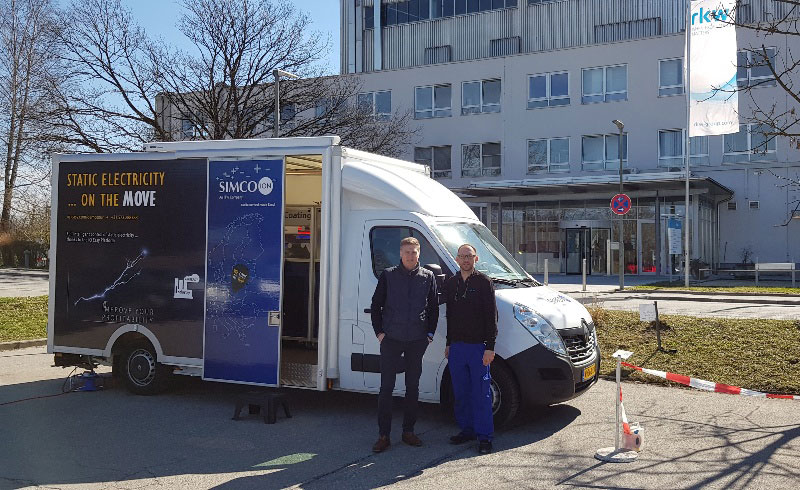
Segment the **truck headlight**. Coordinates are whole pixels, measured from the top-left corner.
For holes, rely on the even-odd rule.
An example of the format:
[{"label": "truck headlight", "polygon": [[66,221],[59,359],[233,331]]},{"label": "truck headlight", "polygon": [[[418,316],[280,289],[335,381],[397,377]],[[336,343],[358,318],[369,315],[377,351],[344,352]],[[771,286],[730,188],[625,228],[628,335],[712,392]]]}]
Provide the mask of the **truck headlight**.
[{"label": "truck headlight", "polygon": [[519,304],[514,304],[514,315],[517,321],[539,341],[544,346],[548,349],[556,353],[566,356],[567,352],[563,342],[556,330],[548,321],[529,307]]}]

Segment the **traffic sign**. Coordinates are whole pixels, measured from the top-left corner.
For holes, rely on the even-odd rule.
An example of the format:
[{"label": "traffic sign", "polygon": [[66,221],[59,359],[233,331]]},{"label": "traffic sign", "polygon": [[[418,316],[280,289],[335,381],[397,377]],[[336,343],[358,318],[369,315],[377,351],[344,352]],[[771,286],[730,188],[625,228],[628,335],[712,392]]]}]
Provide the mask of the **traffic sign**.
[{"label": "traffic sign", "polygon": [[624,215],[628,213],[631,209],[631,201],[630,197],[625,194],[617,194],[612,198],[610,206],[613,212],[618,215]]}]

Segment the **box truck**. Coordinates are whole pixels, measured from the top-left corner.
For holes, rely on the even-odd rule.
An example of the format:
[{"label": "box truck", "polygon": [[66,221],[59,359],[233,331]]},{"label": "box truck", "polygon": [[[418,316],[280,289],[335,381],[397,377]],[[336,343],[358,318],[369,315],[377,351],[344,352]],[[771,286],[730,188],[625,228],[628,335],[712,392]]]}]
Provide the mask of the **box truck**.
[{"label": "box truck", "polygon": [[[494,280],[499,331],[492,371],[493,408],[499,423],[513,417],[520,407],[558,403],[582,394],[596,382],[600,356],[592,317],[579,302],[539,284],[523,269],[461,199],[431,177],[429,167],[342,147],[335,136],[327,137],[160,143],[147,144],[144,152],[123,154],[57,154],[53,158],[48,349],[59,366],[109,363],[133,393],[150,394],[160,391],[172,374],[200,376],[206,380],[257,385],[376,393],[379,389],[379,345],[371,325],[370,302],[381,271],[399,262],[399,241],[411,235],[421,242],[420,264],[434,271],[439,281],[459,270],[454,258],[461,243],[474,244],[480,259],[476,267]],[[453,399],[444,351],[447,326],[441,306],[439,328],[424,357],[419,399],[445,403]],[[403,375],[399,373],[396,394],[404,393]]]}]

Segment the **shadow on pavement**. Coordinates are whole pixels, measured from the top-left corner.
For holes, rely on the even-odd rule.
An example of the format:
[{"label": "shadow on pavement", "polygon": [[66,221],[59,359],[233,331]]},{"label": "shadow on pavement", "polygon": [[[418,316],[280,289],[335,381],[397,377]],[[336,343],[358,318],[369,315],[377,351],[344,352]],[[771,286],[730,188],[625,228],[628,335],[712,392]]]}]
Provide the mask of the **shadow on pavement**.
[{"label": "shadow on pavement", "polygon": [[[105,391],[72,393],[44,398],[60,392],[64,378],[0,386],[0,420],[14,422],[0,425],[0,473],[0,488],[16,488],[29,485],[103,484],[111,482],[129,482],[133,486],[152,484],[154,480],[163,485],[176,487],[271,488],[300,485],[306,488],[370,488],[408,479],[447,460],[478,457],[474,447],[448,445],[448,437],[457,431],[455,424],[445,419],[439,405],[421,404],[417,432],[426,444],[419,449],[400,444],[401,399],[396,399],[391,449],[381,455],[370,452],[377,432],[377,397],[358,393],[287,390],[293,418],[287,420],[279,410],[277,424],[264,424],[262,417],[252,416],[232,422],[236,394],[253,388],[205,382],[190,378],[179,378],[170,393],[152,397],[130,395],[123,387],[110,383]],[[562,405],[528,414],[497,435],[495,451],[523,446],[545,438],[570,424],[581,413],[573,407]],[[44,397],[11,404],[3,403],[29,397]]]}]

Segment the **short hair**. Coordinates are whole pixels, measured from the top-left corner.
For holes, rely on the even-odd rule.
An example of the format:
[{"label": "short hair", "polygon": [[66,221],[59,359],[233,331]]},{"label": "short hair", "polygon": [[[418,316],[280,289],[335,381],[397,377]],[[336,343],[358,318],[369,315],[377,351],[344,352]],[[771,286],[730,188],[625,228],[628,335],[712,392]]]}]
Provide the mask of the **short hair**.
[{"label": "short hair", "polygon": [[464,247],[468,247],[471,248],[474,254],[477,254],[477,252],[476,248],[472,245],[468,243],[464,243],[458,247],[457,251]]},{"label": "short hair", "polygon": [[416,238],[412,237],[407,237],[403,239],[402,239],[400,243],[400,247],[402,248],[402,246],[407,245],[411,245],[416,247],[417,248],[421,248],[420,243]]}]

